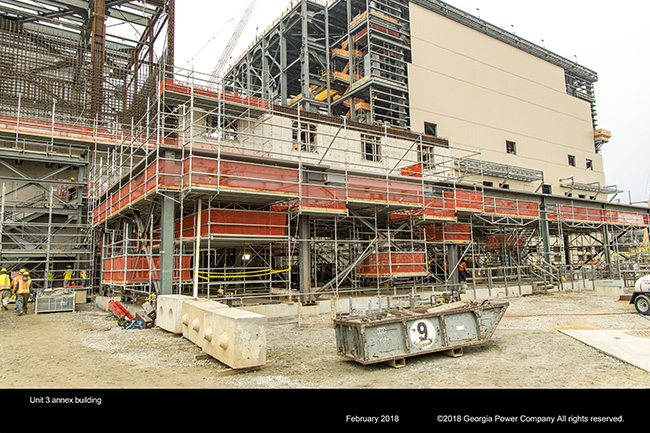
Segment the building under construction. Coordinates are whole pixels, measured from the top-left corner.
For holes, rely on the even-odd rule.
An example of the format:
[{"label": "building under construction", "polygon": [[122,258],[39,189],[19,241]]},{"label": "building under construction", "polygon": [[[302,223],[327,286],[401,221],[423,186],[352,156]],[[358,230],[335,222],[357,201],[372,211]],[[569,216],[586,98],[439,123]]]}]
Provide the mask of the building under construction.
[{"label": "building under construction", "polygon": [[174,65],[174,0],[0,0],[0,174],[2,178],[0,262],[10,271],[27,268],[39,288],[61,287],[63,271],[88,269],[92,291],[138,297],[160,294],[194,293],[207,298],[226,297],[232,302],[263,303],[289,299],[310,303],[320,298],[358,293],[448,292],[459,287],[457,266],[464,258],[468,264],[467,290],[505,288],[507,294],[521,294],[524,286],[571,284],[578,280],[633,277],[647,263],[648,208],[612,203],[618,188],[606,184],[600,150],[611,134],[597,125],[594,90],[597,73],[438,0],[297,0],[222,73],[186,71]]}]

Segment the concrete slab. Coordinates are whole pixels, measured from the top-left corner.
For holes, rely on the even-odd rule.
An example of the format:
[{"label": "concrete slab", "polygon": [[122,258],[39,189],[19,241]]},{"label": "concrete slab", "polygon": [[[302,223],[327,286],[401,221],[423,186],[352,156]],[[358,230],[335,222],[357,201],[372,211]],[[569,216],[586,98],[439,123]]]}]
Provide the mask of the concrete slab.
[{"label": "concrete slab", "polygon": [[562,333],[623,361],[650,372],[650,330],[560,330]]}]

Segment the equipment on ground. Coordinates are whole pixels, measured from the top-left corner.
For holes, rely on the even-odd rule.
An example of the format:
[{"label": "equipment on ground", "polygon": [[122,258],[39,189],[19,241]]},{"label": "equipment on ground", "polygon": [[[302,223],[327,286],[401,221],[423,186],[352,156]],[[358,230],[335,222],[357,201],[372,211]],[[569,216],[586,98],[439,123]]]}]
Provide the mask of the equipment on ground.
[{"label": "equipment on ground", "polygon": [[131,322],[134,320],[134,316],[121,304],[115,300],[110,300],[108,304],[107,310],[115,316],[118,320],[118,324],[122,326]]},{"label": "equipment on ground", "polygon": [[650,274],[640,278],[635,282],[635,288],[630,300],[630,304],[634,304],[635,307],[638,313],[645,316],[650,314]]},{"label": "equipment on ground", "polygon": [[68,289],[41,289],[36,294],[34,304],[35,314],[61,312],[74,312],[76,308],[76,297],[74,292]]}]

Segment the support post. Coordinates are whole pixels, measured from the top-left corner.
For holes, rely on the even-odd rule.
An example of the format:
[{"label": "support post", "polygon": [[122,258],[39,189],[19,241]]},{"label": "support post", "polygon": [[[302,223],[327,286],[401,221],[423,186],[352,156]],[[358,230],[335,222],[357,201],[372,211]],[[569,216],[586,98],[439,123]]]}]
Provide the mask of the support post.
[{"label": "support post", "polygon": [[200,198],[198,201],[198,207],[196,224],[195,229],[196,241],[194,255],[194,264],[193,287],[193,297],[198,299],[199,266],[200,252],[201,230],[202,220],[201,222],[202,206],[202,201]]},{"label": "support post", "polygon": [[605,224],[602,229],[603,239],[603,253],[605,258],[606,266],[608,272],[611,276],[613,270],[612,266],[611,253],[609,247],[610,244],[608,228]]},{"label": "support post", "polygon": [[161,234],[160,263],[160,295],[169,295],[173,294],[172,282],[173,278],[174,235],[175,200],[172,192],[162,192],[161,215],[161,222],[160,220]]},{"label": "support post", "polygon": [[106,9],[105,4],[105,0],[95,0],[94,4],[94,8],[92,12],[92,29],[91,62],[92,66],[91,87],[91,113],[94,118],[99,113],[103,104],[103,72],[105,52],[105,35],[106,31],[105,22]]},{"label": "support post", "polygon": [[310,245],[310,233],[309,229],[310,225],[310,219],[308,215],[303,214],[299,216],[298,226],[299,238],[299,257],[300,261],[299,270],[300,271],[299,280],[301,296],[301,302],[310,302],[312,299],[310,283],[311,262]]},{"label": "support post", "polygon": [[547,211],[545,203],[543,197],[540,206],[540,229],[542,237],[543,251],[543,262],[544,268],[548,271],[550,271],[551,257],[551,250],[549,229],[549,225],[547,217]]},{"label": "support post", "polygon": [[168,4],[167,19],[168,24],[167,33],[167,55],[165,64],[166,70],[165,77],[173,79],[174,75],[175,56],[174,52],[175,36],[174,38],[175,28],[175,0],[169,0]]},{"label": "support post", "polygon": [[459,245],[449,244],[447,252],[447,268],[449,276],[448,281],[450,281],[452,289],[456,287],[460,287],[458,277],[458,263],[460,258],[459,255]]},{"label": "support post", "polygon": [[301,9],[302,42],[300,58],[301,58],[301,91],[303,98],[303,106],[305,110],[310,110],[310,104],[308,100],[311,96],[310,91],[310,65],[309,42],[309,21],[307,5],[307,0],[302,0]]}]

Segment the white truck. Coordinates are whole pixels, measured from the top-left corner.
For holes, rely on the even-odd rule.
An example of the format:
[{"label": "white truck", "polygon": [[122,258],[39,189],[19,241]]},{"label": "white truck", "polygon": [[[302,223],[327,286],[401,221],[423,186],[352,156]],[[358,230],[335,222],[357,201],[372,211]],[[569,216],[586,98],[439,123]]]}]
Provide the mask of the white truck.
[{"label": "white truck", "polygon": [[634,304],[637,312],[643,315],[649,315],[650,311],[650,274],[640,278],[635,282],[635,287],[634,291],[630,300],[630,304]]}]

